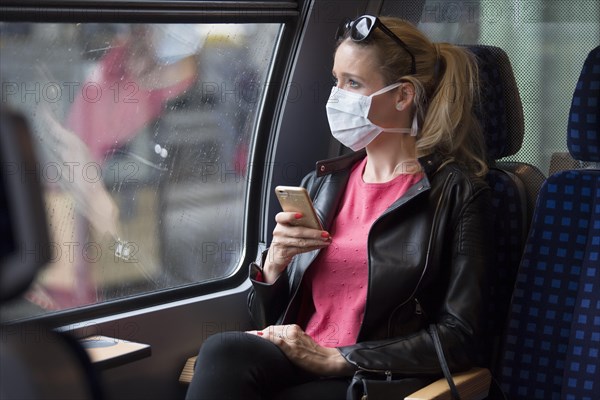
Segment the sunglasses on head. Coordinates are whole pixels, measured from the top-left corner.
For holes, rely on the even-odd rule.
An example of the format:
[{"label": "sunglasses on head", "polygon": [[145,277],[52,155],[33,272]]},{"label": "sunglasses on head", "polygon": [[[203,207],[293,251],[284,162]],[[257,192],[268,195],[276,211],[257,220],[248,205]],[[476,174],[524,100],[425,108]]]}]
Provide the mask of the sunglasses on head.
[{"label": "sunglasses on head", "polygon": [[359,42],[367,40],[375,29],[379,28],[405,50],[411,56],[411,70],[410,74],[416,74],[416,64],[414,55],[403,41],[381,22],[378,17],[368,15],[364,15],[354,20],[347,19],[342,22],[339,27],[336,34],[336,40],[339,40],[345,36],[346,32],[350,31],[350,38],[355,42]]}]

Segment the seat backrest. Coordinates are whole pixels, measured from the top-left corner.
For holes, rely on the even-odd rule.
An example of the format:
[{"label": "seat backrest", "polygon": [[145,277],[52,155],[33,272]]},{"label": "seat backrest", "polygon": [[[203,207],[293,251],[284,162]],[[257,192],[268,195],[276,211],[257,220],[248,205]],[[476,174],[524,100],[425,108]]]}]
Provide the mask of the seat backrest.
[{"label": "seat backrest", "polygon": [[529,219],[527,204],[528,191],[525,184],[514,174],[498,166],[496,160],[515,154],[520,149],[524,134],[524,119],[522,106],[516,82],[508,56],[503,50],[497,47],[482,45],[465,46],[477,57],[480,80],[480,101],[476,111],[482,126],[490,169],[486,179],[492,190],[493,226],[494,241],[496,245],[495,264],[490,266],[490,294],[487,318],[486,336],[489,341],[487,345],[486,366],[494,370],[502,337],[517,270],[524,246]]},{"label": "seat backrest", "polygon": [[[506,340],[499,377],[504,391],[511,398],[570,399],[595,399],[600,388],[598,358],[600,348],[600,168],[563,171],[549,177],[541,188],[523,258],[520,267],[509,316]],[[570,114],[567,145],[574,159],[595,163],[600,161],[600,139],[597,101],[600,89],[600,65],[599,48],[595,48],[586,59],[574,96]]]},{"label": "seat backrest", "polygon": [[[571,142],[573,149],[569,152],[553,153],[550,166],[550,175],[565,169],[578,169],[591,168],[595,167],[595,162],[591,161],[585,161],[591,158],[587,153],[594,152],[598,153],[600,149],[592,147],[582,147],[577,144],[581,139],[586,140],[587,135],[592,135],[597,132],[598,110],[600,107],[598,96],[598,85],[600,84],[597,77],[598,71],[594,72],[592,68],[599,68],[592,60],[600,57],[598,47],[590,52],[588,59],[585,63],[579,80],[576,87],[571,105],[568,127],[570,134],[567,140]],[[586,153],[581,154],[582,150]]]},{"label": "seat backrest", "polygon": [[[27,123],[22,115],[3,107],[0,112],[0,212],[0,302],[15,300],[27,289],[39,271],[49,260],[50,246],[40,180],[37,174],[20,175],[18,168],[28,171],[36,170],[35,150]],[[0,399],[101,399],[103,395],[99,379],[87,354],[76,340],[67,334],[54,331],[39,322],[0,324]]]},{"label": "seat backrest", "polygon": [[51,330],[42,323],[34,322],[23,323],[23,324],[7,326],[0,326],[0,383],[0,399],[12,400],[23,399],[55,399],[100,400],[104,398],[98,374],[91,363],[87,354],[78,341],[69,335]]}]

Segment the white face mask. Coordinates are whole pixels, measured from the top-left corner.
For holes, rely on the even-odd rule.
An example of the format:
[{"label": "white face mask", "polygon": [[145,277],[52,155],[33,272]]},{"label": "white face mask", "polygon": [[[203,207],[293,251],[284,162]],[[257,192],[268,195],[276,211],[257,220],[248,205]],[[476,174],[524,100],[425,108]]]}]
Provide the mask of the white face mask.
[{"label": "white face mask", "polygon": [[413,136],[417,135],[417,129],[403,128],[382,128],[372,123],[368,118],[373,97],[382,94],[399,87],[403,83],[395,83],[367,96],[345,90],[333,86],[326,108],[330,128],[333,136],[344,145],[355,151],[359,150],[365,147],[382,132],[401,133],[407,133]]}]

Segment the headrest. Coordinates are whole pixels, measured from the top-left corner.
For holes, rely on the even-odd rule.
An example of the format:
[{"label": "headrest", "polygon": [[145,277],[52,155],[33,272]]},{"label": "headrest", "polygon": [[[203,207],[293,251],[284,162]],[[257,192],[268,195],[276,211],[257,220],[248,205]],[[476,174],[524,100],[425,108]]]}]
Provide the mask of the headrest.
[{"label": "headrest", "polygon": [[38,272],[50,260],[50,243],[43,197],[43,191],[39,174],[22,173],[22,171],[36,171],[37,159],[35,155],[35,146],[26,119],[20,114],[5,107],[0,110],[0,161],[3,165],[0,169],[0,238],[2,242],[0,246],[0,302],[14,298],[26,290]]},{"label": "headrest", "polygon": [[600,134],[599,129],[600,117],[599,113],[600,83],[600,45],[589,53],[585,61],[577,84],[574,93],[569,115],[568,128],[567,145],[570,153],[573,158],[580,161],[600,162]]},{"label": "headrest", "polygon": [[524,134],[524,120],[522,104],[510,61],[506,53],[498,47],[483,45],[470,45],[465,47],[477,57],[480,79],[480,104],[476,109],[481,125],[486,144],[488,162],[516,154],[521,147]]}]

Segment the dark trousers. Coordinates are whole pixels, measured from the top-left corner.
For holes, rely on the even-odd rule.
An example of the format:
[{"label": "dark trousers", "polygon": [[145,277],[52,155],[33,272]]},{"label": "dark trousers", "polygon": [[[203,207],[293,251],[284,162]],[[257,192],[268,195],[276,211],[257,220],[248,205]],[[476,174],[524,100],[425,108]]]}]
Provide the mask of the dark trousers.
[{"label": "dark trousers", "polygon": [[226,332],[211,336],[202,345],[197,360],[193,379],[188,389],[186,399],[220,400],[227,399],[266,399],[289,400],[300,399],[318,400],[322,399],[345,400],[350,378],[337,378],[325,379],[309,373],[295,366],[276,345],[263,338],[241,332]]}]

